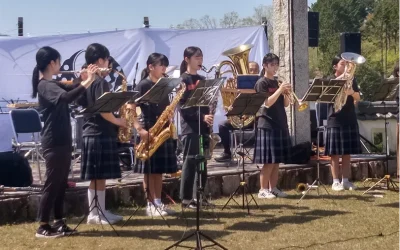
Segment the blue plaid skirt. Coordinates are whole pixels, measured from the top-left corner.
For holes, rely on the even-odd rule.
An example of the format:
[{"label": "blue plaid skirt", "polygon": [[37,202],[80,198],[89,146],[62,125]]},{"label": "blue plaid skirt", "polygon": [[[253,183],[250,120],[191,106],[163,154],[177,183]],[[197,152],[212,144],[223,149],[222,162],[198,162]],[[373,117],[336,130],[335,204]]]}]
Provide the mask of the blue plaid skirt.
[{"label": "blue plaid skirt", "polygon": [[115,179],[121,177],[121,173],[119,163],[119,159],[118,155],[116,138],[105,136],[99,135],[101,136],[93,136],[83,137],[83,144],[81,158],[81,179],[85,180],[100,179]]},{"label": "blue plaid skirt", "polygon": [[327,128],[326,132],[325,149],[324,155],[344,155],[357,154],[361,154],[362,152],[360,141],[359,130],[358,125],[354,126],[342,127],[337,127]]},{"label": "blue plaid skirt", "polygon": [[[135,173],[140,173],[145,174],[149,173],[153,174],[176,173],[177,171],[176,141],[176,140],[171,139],[167,139],[155,152],[147,161],[142,161],[137,159],[133,169]],[[150,172],[149,169],[149,161],[150,163]]]},{"label": "blue plaid skirt", "polygon": [[290,154],[291,144],[290,136],[288,132],[289,131],[275,130],[258,128],[256,134],[256,142],[254,152],[253,163],[264,164],[283,163],[288,162]]}]

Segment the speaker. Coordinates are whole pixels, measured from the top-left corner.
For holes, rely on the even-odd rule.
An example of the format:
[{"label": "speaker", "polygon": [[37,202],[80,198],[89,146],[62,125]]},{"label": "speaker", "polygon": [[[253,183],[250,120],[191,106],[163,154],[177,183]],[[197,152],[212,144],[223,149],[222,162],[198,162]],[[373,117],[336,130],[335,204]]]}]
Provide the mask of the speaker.
[{"label": "speaker", "polygon": [[308,12],[308,31],[309,47],[318,47],[319,33],[319,12]]},{"label": "speaker", "polygon": [[33,182],[32,170],[27,159],[18,153],[12,151],[8,152],[0,152],[0,185],[11,187],[24,187],[31,186]]},{"label": "speaker", "polygon": [[356,53],[361,55],[361,33],[357,32],[358,33],[345,32],[344,33],[340,33],[340,51],[341,53],[346,52],[351,52]]}]

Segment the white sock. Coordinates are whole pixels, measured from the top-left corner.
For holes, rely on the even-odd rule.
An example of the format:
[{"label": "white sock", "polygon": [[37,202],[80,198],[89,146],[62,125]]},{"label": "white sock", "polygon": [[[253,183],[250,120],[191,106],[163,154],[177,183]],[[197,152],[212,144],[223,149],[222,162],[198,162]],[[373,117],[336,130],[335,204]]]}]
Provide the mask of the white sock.
[{"label": "white sock", "polygon": [[340,183],[339,179],[333,179],[333,183]]},{"label": "white sock", "polygon": [[147,207],[151,207],[152,205],[152,203],[151,202],[147,202]]},{"label": "white sock", "polygon": [[98,215],[98,212],[96,208],[92,210],[91,210],[95,205],[94,197],[95,195],[95,190],[91,189],[88,189],[88,202],[90,214],[90,216],[93,216]]},{"label": "white sock", "polygon": [[161,199],[154,199],[154,202],[156,206],[161,206],[162,204]]},{"label": "white sock", "polygon": [[343,178],[342,181],[342,183],[348,183],[349,182],[348,178]]},{"label": "white sock", "polygon": [[97,191],[99,204],[100,208],[103,212],[106,210],[105,207],[105,191]]}]

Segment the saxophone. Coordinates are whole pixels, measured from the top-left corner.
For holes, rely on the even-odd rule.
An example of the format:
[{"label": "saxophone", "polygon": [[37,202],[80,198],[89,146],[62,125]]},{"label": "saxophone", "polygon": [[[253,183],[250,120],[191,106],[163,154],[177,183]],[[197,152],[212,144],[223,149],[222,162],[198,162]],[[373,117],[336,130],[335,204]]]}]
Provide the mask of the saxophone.
[{"label": "saxophone", "polygon": [[167,128],[163,129],[168,122],[173,118],[176,108],[186,89],[186,85],[181,83],[181,89],[179,90],[169,106],[167,106],[153,127],[148,130],[149,134],[152,139],[149,141],[145,140],[144,142],[142,139],[135,149],[135,154],[137,158],[143,161],[147,160],[148,158],[152,156],[161,145],[168,139],[173,137],[176,133],[176,129],[175,125],[171,122]]},{"label": "saxophone", "polygon": [[[118,138],[119,142],[124,143],[128,143],[131,141],[133,134],[133,119],[135,114],[134,113],[135,111],[131,108],[129,108],[127,103],[126,102],[119,110],[119,112],[120,118],[124,118],[126,121],[127,127],[119,127],[118,134]],[[122,79],[121,89],[122,93],[127,91],[127,81],[125,76],[120,72],[116,70],[114,70]]]}]

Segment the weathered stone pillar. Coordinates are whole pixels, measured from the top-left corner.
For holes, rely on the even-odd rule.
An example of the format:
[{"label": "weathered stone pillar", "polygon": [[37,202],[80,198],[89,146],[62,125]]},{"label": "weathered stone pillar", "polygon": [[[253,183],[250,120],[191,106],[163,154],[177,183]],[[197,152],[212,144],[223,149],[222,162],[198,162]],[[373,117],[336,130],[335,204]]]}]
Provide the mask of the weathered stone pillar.
[{"label": "weathered stone pillar", "polygon": [[[287,81],[290,81],[295,92],[299,99],[303,97],[308,88],[309,82],[308,59],[308,9],[307,0],[273,0],[274,53],[280,57],[280,66],[278,74]],[[297,105],[287,109],[288,121],[289,129],[293,139],[292,141],[293,145],[306,141],[311,141],[310,122],[310,114],[309,109],[301,112],[297,111]]]}]

